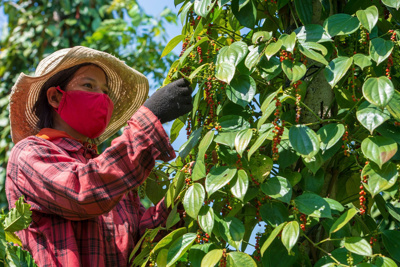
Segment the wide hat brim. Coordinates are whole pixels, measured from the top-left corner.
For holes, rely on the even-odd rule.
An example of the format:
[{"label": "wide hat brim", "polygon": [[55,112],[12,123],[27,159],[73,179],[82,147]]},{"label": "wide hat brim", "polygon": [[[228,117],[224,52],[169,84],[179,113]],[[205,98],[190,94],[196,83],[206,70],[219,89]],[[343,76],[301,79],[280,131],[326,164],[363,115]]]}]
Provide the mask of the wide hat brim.
[{"label": "wide hat brim", "polygon": [[52,54],[41,61],[35,73],[35,76],[29,76],[21,73],[12,89],[10,97],[10,111],[11,133],[12,139],[15,144],[26,137],[37,134],[41,130],[37,128],[38,118],[33,111],[33,107],[38,99],[39,93],[44,83],[50,78],[58,72],[83,63],[92,63],[97,65],[105,71],[108,80],[109,96],[114,104],[114,110],[109,124],[104,132],[98,138],[94,139],[94,143],[98,145],[110,137],[123,127],[129,119],[135,112],[145,101],[148,95],[149,89],[148,79],[142,74],[124,63],[124,62],[113,56],[107,53],[81,46],[77,46],[72,48],[62,49]]}]

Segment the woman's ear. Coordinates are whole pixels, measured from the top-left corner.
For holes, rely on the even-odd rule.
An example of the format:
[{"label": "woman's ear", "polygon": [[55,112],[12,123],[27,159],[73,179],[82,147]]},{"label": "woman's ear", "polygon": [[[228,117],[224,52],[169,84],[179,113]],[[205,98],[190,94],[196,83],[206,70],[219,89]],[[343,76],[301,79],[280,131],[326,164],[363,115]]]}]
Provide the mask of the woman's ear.
[{"label": "woman's ear", "polygon": [[50,87],[47,91],[47,95],[48,103],[54,108],[58,108],[60,104],[62,98],[62,94],[57,91],[56,87]]}]

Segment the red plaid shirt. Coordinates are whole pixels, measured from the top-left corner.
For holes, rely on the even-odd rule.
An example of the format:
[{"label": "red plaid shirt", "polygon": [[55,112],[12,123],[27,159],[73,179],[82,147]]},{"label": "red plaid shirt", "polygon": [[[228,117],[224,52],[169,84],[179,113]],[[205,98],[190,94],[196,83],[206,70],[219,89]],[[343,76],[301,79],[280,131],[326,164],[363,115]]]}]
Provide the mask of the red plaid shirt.
[{"label": "red plaid shirt", "polygon": [[112,145],[99,155],[92,151],[86,153],[83,144],[61,132],[55,135],[56,130],[45,130],[53,135],[45,139],[37,136],[31,136],[17,143],[11,152],[7,168],[6,191],[11,209],[20,196],[24,195],[32,210],[32,222],[28,229],[18,232],[25,249],[31,252],[36,263],[41,266],[127,266],[130,253],[138,240],[147,228],[153,228],[166,222],[168,212],[163,201],[146,210],[132,189],[137,188],[148,176],[155,164],[156,159],[167,161],[175,158],[175,153],[161,124],[155,115],[145,107],[141,107],[129,121],[122,135],[112,141]]}]

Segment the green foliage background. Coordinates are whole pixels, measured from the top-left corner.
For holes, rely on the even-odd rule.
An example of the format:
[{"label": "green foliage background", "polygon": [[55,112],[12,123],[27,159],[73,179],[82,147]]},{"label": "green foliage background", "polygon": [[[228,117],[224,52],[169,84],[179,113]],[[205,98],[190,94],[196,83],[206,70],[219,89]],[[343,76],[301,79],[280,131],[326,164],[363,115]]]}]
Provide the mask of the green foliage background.
[{"label": "green foliage background", "polygon": [[[170,234],[152,246],[150,237],[143,239],[141,253],[133,261],[134,266],[348,266],[398,266],[400,259],[399,223],[400,217],[398,172],[399,168],[400,82],[399,1],[391,0],[276,0],[175,0],[183,25],[181,34],[170,40],[163,52],[164,56],[182,41],[182,54],[172,65],[164,84],[184,76],[196,86],[193,112],[176,120],[171,128],[171,141],[175,140],[185,127],[188,140],[179,150],[179,157],[173,162],[159,165],[141,188],[141,193],[155,203],[164,197],[172,211],[166,222]],[[265,225],[253,241],[250,237],[258,223]],[[175,229],[179,220],[184,220],[186,227]]]}]

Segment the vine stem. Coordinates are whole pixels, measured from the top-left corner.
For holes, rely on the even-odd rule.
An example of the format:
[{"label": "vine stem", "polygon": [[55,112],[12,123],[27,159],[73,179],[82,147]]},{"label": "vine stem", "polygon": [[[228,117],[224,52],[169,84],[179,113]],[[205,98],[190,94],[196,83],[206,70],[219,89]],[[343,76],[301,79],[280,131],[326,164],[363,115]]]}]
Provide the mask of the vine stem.
[{"label": "vine stem", "polygon": [[329,237],[325,239],[320,241],[321,242],[315,243],[315,245],[319,245],[326,242],[331,241],[339,241],[343,239],[332,239]]},{"label": "vine stem", "polygon": [[335,257],[332,256],[332,254],[321,248],[315,243],[305,234],[302,235],[316,248],[327,254],[331,259],[335,261],[335,263],[341,266],[346,266],[348,267],[348,265],[344,265],[338,261]]},{"label": "vine stem", "polygon": [[242,242],[246,243],[251,246],[255,247],[256,246],[244,240],[242,240]]},{"label": "vine stem", "polygon": [[356,154],[354,153],[353,155],[356,163],[359,168],[362,169],[363,169],[363,168],[358,161]]},{"label": "vine stem", "polygon": [[343,121],[345,121],[348,116],[350,115],[354,108],[356,108],[363,99],[364,101],[364,97],[362,96],[358,102],[350,109],[346,115],[342,120]]},{"label": "vine stem", "polygon": [[[175,166],[173,166],[173,165],[169,163],[165,163],[164,161],[164,163],[160,163],[156,162],[157,167],[160,166],[167,166],[167,168],[171,168],[176,170],[180,170]],[[175,152],[179,153],[178,152],[180,151],[175,150]]]},{"label": "vine stem", "polygon": [[253,100],[257,105],[261,110],[261,106],[259,102],[258,104],[258,102],[255,98]]},{"label": "vine stem", "polygon": [[[236,33],[225,28],[221,27],[214,27],[223,31],[225,31],[225,35],[226,34],[233,39],[235,39],[235,35]],[[240,37],[243,39],[243,38],[241,35]],[[231,35],[232,34],[234,35]]]},{"label": "vine stem", "polygon": [[319,121],[321,122],[308,123],[303,125],[308,126],[310,126],[322,123],[329,122],[327,123],[332,122],[342,122],[341,120],[333,119],[325,119],[323,120]]},{"label": "vine stem", "polygon": [[184,74],[179,70],[178,73],[179,71],[179,75],[180,74],[186,79],[191,81],[191,79],[187,76]]},{"label": "vine stem", "polygon": [[217,40],[211,36],[206,34],[205,36],[209,38],[211,40],[215,42],[219,47],[223,47],[224,45]]},{"label": "vine stem", "polygon": [[[323,123],[324,121],[310,108],[305,104],[302,102],[299,103],[305,108],[319,120],[319,123]],[[289,96],[287,97],[293,100],[296,100],[296,98],[292,96],[287,95]]]},{"label": "vine stem", "polygon": [[232,30],[230,30],[224,27],[218,26],[213,26],[213,28],[215,28],[223,30],[227,32],[229,32],[235,35],[237,33]]}]

